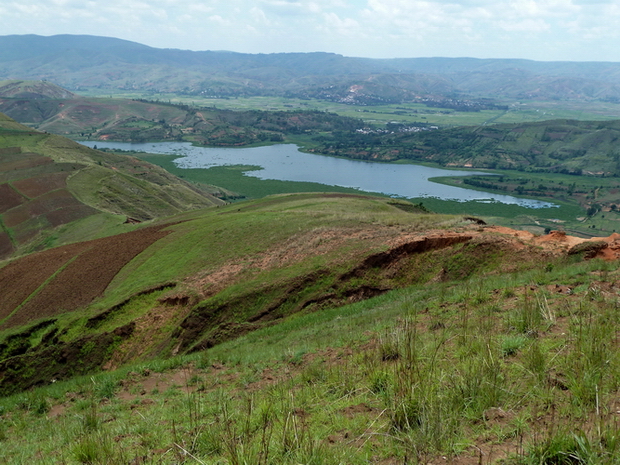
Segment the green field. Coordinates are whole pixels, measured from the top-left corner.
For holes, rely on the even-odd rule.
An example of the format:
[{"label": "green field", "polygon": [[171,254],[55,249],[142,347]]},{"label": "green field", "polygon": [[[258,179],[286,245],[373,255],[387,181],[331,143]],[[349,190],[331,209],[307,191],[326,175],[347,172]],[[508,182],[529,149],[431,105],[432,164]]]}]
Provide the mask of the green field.
[{"label": "green field", "polygon": [[[619,317],[615,299],[602,289],[601,276],[611,281],[618,279],[616,266],[597,261],[587,263],[549,262],[503,275],[485,265],[463,281],[416,285],[359,303],[299,315],[193,355],[145,362],[91,376],[76,378],[0,399],[0,459],[5,463],[82,464],[141,463],[180,464],[375,464],[426,463],[538,465],[543,464],[616,464],[620,448],[616,408],[620,364],[615,326],[608,324]],[[472,248],[456,252],[452,265],[474,263]],[[551,291],[555,285],[570,286],[571,295]],[[134,304],[135,310],[156,298],[153,294]]]},{"label": "green field", "polygon": [[[438,108],[431,108],[419,103],[408,103],[372,106],[356,106],[319,100],[307,100],[278,97],[254,97],[222,99],[191,97],[175,94],[122,93],[113,95],[120,98],[142,98],[155,101],[186,104],[198,107],[213,107],[221,109],[256,110],[316,110],[332,112],[340,115],[363,119],[370,124],[384,124],[389,122],[422,123],[441,126],[472,126],[496,123],[515,123],[561,119],[592,120],[613,120],[620,119],[620,104],[596,101],[543,101],[533,100],[503,101],[497,102],[509,106],[509,110],[484,110],[477,112],[467,112]],[[85,96],[112,97],[109,93],[96,94],[90,91]]]}]

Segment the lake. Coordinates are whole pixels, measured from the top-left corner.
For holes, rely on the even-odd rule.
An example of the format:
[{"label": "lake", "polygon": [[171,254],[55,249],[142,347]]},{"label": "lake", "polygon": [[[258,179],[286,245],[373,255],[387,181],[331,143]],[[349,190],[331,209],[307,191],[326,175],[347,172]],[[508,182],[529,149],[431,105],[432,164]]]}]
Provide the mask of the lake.
[{"label": "lake", "polygon": [[166,154],[179,156],[174,162],[181,168],[207,168],[226,165],[248,165],[260,167],[262,169],[245,171],[245,175],[265,179],[322,183],[328,186],[350,187],[373,193],[381,193],[396,197],[410,198],[433,197],[442,199],[462,201],[498,202],[518,205],[529,208],[546,208],[556,206],[551,203],[443,185],[430,181],[432,177],[449,176],[463,176],[475,174],[489,174],[484,172],[448,170],[411,164],[392,164],[343,159],[301,152],[296,145],[286,144],[247,148],[214,148],[193,146],[188,142],[132,143],[92,141],[82,142],[86,146],[116,150],[131,150],[159,154]]}]

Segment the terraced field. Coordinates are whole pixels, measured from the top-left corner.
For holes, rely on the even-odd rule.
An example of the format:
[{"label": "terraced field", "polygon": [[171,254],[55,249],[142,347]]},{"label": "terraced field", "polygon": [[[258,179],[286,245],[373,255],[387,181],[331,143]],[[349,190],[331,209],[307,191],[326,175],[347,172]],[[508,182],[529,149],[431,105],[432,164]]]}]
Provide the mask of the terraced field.
[{"label": "terraced field", "polygon": [[[40,250],[56,245],[130,231],[132,226],[124,223],[150,220],[193,209],[225,204],[224,202],[205,190],[182,180],[153,165],[135,158],[98,152],[64,138],[31,130],[0,114],[0,260],[25,252]],[[82,222],[97,217],[98,230],[86,230]]]}]

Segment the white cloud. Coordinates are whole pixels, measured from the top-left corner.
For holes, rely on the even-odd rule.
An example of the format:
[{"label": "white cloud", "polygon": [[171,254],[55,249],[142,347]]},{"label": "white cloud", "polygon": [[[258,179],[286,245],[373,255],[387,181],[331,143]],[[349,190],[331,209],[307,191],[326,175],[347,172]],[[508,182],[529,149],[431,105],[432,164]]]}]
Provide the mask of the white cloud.
[{"label": "white cloud", "polygon": [[2,34],[89,34],[119,37],[153,46],[193,49],[225,49],[246,52],[309,51],[323,50],[358,56],[384,57],[399,56],[498,56],[540,59],[595,59],[620,60],[620,52],[614,45],[620,37],[620,0],[257,0],[189,0],[183,3],[173,0],[2,0],[0,7],[0,30]]},{"label": "white cloud", "polygon": [[535,33],[545,32],[550,30],[551,26],[545,21],[541,19],[533,18],[528,18],[515,21],[502,21],[498,23],[500,28],[505,31],[512,32]]},{"label": "white cloud", "polygon": [[342,19],[334,13],[325,13],[325,25],[328,29],[332,29],[336,31],[340,34],[347,35],[354,35],[359,29],[359,23],[351,18],[346,18]]},{"label": "white cloud", "polygon": [[223,18],[219,15],[213,15],[208,18],[211,22],[212,22],[222,26],[230,26],[231,22]]},{"label": "white cloud", "polygon": [[212,6],[210,6],[202,4],[191,4],[187,5],[187,11],[188,11],[192,13],[211,13],[216,9]]}]

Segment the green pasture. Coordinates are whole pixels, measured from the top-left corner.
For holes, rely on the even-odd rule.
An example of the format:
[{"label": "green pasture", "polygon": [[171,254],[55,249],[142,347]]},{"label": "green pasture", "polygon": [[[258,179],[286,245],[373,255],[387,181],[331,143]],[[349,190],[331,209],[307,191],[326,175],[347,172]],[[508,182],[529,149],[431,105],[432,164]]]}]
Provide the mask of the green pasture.
[{"label": "green pasture", "polygon": [[[319,230],[332,227],[353,227],[357,224],[398,225],[421,230],[436,227],[446,227],[460,219],[438,215],[407,215],[389,205],[386,198],[358,197],[328,197],[308,193],[276,196],[188,213],[170,218],[171,222],[182,221],[168,229],[173,232],[153,244],[123,269],[112,282],[104,299],[97,303],[97,307],[106,308],[141,290],[170,282],[176,282],[182,278],[199,272],[205,275],[218,269],[225,264],[266,250],[275,249],[299,231]],[[256,270],[249,270],[247,278],[239,288],[229,292],[247,293],[254,286],[260,287],[264,281],[284,281],[293,277],[306,274],[320,267],[330,268],[335,257],[328,255],[302,262],[299,266],[285,267],[277,271],[282,276],[255,277]],[[369,245],[360,240],[356,249],[347,251],[353,253],[367,253]]]}]

